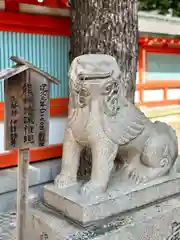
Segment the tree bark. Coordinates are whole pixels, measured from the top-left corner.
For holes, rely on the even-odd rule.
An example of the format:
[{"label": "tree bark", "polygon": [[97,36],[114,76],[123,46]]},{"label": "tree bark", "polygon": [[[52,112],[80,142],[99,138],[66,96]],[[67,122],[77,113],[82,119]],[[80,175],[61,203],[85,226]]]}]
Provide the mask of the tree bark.
[{"label": "tree bark", "polygon": [[[72,23],[71,27],[70,54],[70,58],[71,62],[77,56],[88,53],[101,53],[108,54],[115,57],[122,73],[119,80],[121,92],[119,92],[134,104],[134,99],[136,84],[137,58],[138,54],[138,19],[137,0],[72,0],[72,10],[71,15]],[[88,175],[91,163],[90,158],[90,150],[85,149],[83,152],[83,156],[81,159],[81,172],[85,171]]]}]

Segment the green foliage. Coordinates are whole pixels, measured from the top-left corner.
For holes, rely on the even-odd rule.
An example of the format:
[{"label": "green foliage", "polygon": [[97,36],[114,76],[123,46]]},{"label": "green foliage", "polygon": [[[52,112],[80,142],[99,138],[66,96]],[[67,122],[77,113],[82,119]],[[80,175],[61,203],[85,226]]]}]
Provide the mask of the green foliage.
[{"label": "green foliage", "polygon": [[172,11],[172,15],[175,16],[180,17],[180,0],[139,0],[140,6],[140,10],[145,11],[150,11],[157,10],[159,14],[165,15],[167,14],[171,14]]}]

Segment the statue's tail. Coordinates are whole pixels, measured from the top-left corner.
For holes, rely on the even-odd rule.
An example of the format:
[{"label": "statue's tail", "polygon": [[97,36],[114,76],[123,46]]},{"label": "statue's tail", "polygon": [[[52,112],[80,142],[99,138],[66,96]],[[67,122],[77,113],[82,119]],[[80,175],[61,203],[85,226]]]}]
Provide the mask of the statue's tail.
[{"label": "statue's tail", "polygon": [[161,125],[161,128],[163,125],[163,130],[167,132],[168,134],[169,132],[169,136],[172,142],[170,144],[171,146],[169,150],[170,150],[170,153],[173,159],[173,157],[177,158],[178,154],[178,139],[176,133],[176,131],[172,128],[173,127],[163,122],[157,121],[156,121],[153,123],[157,125],[157,126],[157,130],[159,126],[158,125]]}]

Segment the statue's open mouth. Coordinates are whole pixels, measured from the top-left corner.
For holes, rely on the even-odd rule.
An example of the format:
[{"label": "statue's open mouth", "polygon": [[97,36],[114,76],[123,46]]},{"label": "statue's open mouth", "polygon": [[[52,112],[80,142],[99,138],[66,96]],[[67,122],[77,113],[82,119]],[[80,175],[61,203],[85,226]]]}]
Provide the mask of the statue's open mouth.
[{"label": "statue's open mouth", "polygon": [[79,80],[85,81],[88,80],[101,79],[105,79],[111,76],[113,72],[105,72],[103,73],[92,73],[94,74],[88,73],[80,73],[78,76]]}]

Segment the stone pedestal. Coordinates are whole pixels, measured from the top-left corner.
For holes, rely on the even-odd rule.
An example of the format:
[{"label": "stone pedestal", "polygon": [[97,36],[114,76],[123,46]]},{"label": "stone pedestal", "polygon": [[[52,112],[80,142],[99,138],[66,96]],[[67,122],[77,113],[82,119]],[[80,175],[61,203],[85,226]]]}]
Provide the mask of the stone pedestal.
[{"label": "stone pedestal", "polygon": [[171,196],[180,192],[180,174],[173,177],[166,176],[155,180],[148,183],[135,186],[127,183],[121,184],[115,176],[113,180],[108,188],[106,193],[98,197],[87,198],[83,198],[78,192],[78,186],[71,188],[63,190],[56,189],[53,185],[49,185],[45,186],[44,193],[44,202],[49,206],[73,220],[83,226],[87,226],[92,225],[96,222],[117,215],[119,215],[130,210],[135,209],[154,202],[159,201]]},{"label": "stone pedestal", "polygon": [[27,235],[27,240],[33,239],[34,240],[41,240],[45,239],[52,240],[83,240],[87,239],[102,240],[165,240],[180,239],[171,237],[175,235],[179,236],[180,222],[180,198],[176,197],[165,201],[158,204],[158,203],[151,206],[147,206],[141,209],[135,209],[126,213],[120,215],[106,221],[102,221],[99,225],[100,226],[82,227],[75,223],[68,220],[61,215],[58,215],[56,211],[53,211],[48,208],[41,205],[37,206],[37,208],[31,209],[31,213],[29,217],[29,232]]},{"label": "stone pedestal", "polygon": [[115,181],[117,184],[110,184],[107,193],[97,198],[86,199],[78,196],[78,188],[68,189],[62,191],[55,189],[53,185],[46,185],[44,192],[44,203],[40,203],[29,211],[27,240],[41,240],[45,239],[52,240],[82,240],[86,239],[105,240],[173,240],[172,236],[176,236],[176,239],[180,239],[180,196],[179,192],[180,184],[180,174],[175,177],[164,177],[148,184],[132,188],[130,185],[122,186]]}]

